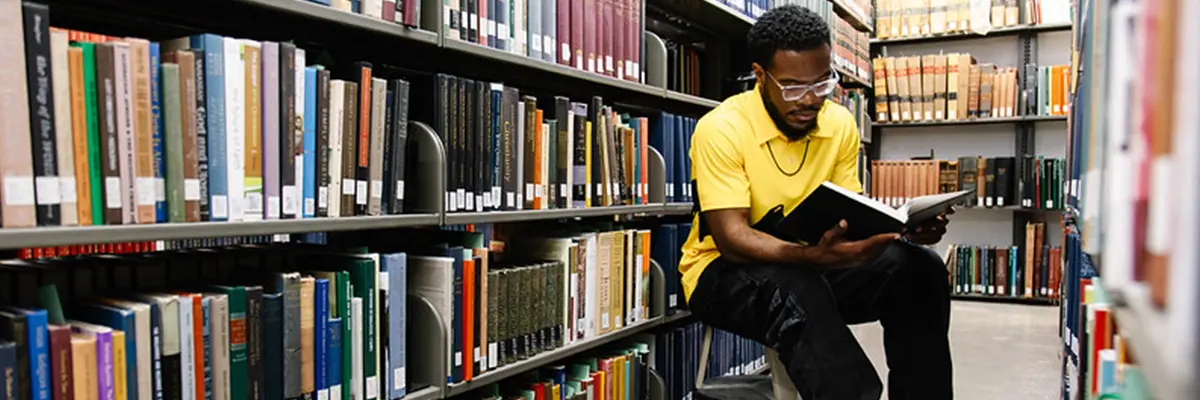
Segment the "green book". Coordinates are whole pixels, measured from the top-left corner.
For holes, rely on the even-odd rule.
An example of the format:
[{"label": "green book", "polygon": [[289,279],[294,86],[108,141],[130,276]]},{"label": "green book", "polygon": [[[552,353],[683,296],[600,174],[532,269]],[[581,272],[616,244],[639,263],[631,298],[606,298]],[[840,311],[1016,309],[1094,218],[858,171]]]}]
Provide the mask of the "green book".
[{"label": "green book", "polygon": [[247,322],[246,313],[247,304],[245,288],[241,286],[212,286],[215,291],[225,294],[228,298],[229,328],[229,365],[230,381],[229,388],[232,400],[247,400],[249,391],[248,376],[247,334],[246,327]]},{"label": "green book", "polygon": [[[103,214],[105,210],[103,192],[103,182],[100,151],[101,147],[97,98],[94,44],[85,42],[73,42],[72,46],[81,48],[83,56],[83,74],[85,93],[87,131],[89,178],[92,183],[90,189],[90,195],[93,217],[92,225],[104,225]],[[90,196],[85,193],[80,193],[79,196]]]},{"label": "green book", "polygon": [[169,222],[185,222],[184,171],[183,139],[181,118],[182,106],[179,79],[179,65],[174,63],[162,63],[161,67],[162,87],[164,104],[163,113],[165,129],[166,165],[166,199]]},{"label": "green book", "polygon": [[[351,380],[352,354],[349,350],[352,324],[348,323],[350,315],[351,300],[351,278],[348,272],[333,267],[326,271],[314,272],[313,275],[322,279],[327,279],[331,284],[330,292],[336,304],[329,308],[330,318],[342,318],[342,359],[341,366],[342,381],[341,400],[351,400],[351,392],[349,387]],[[333,265],[329,264],[319,264],[323,265]]]},{"label": "green book", "polygon": [[[350,278],[352,295],[363,299],[363,379],[365,399],[370,400],[379,396],[371,397],[372,393],[378,393],[379,381],[377,373],[379,360],[378,322],[379,318],[378,291],[378,262],[364,253],[365,249],[354,249],[357,254],[331,255],[326,265],[342,269],[348,273]],[[366,390],[373,386],[377,390]]]}]

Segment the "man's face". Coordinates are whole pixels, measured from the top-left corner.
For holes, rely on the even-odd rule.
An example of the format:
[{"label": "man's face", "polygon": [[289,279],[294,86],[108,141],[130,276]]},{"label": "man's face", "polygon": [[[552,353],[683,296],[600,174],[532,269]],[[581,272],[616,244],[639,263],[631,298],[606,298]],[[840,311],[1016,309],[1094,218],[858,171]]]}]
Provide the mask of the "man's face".
[{"label": "man's face", "polygon": [[811,91],[798,100],[788,101],[783,98],[780,86],[810,85],[827,80],[832,75],[830,49],[826,44],[816,48],[804,51],[782,50],[776,52],[769,69],[755,63],[753,66],[767,111],[781,132],[793,140],[801,139],[813,131],[816,127],[818,113],[823,105],[826,96],[819,96]]}]

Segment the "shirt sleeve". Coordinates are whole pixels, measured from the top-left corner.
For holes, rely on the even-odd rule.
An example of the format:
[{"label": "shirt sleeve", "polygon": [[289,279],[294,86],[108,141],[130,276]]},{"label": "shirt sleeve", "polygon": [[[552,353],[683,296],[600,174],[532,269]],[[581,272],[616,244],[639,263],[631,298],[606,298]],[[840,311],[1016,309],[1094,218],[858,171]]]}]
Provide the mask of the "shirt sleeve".
[{"label": "shirt sleeve", "polygon": [[841,187],[856,193],[862,193],[863,189],[859,176],[859,157],[860,139],[858,130],[853,120],[844,122],[845,128],[840,136],[841,143],[839,147],[836,166],[835,166],[830,180],[835,184]]},{"label": "shirt sleeve", "polygon": [[696,188],[701,210],[705,211],[751,207],[750,184],[744,168],[743,156],[737,142],[731,138],[731,127],[727,124],[709,119],[703,119],[698,123],[693,135],[693,141],[690,153],[692,159],[693,175],[696,180]]}]

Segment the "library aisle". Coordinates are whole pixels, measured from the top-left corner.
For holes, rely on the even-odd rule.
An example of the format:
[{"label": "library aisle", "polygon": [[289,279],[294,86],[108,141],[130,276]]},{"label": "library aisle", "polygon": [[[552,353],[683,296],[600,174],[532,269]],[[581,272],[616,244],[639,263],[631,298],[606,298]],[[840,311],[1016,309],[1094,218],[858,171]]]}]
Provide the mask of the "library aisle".
[{"label": "library aisle", "polygon": [[[1056,307],[963,301],[955,301],[952,305],[951,341],[955,372],[956,398],[966,400],[1058,400],[1061,382],[1060,359],[1061,340],[1058,336],[1058,311]],[[875,365],[886,386],[887,367],[883,346],[883,331],[878,322],[851,327],[853,331]],[[887,400],[886,392],[882,400]]]}]

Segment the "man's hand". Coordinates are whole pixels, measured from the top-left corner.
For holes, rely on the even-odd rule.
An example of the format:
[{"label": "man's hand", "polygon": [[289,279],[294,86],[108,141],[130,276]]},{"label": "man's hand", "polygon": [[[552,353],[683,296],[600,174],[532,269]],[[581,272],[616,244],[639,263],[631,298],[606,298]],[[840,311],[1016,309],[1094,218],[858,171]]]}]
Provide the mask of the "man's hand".
[{"label": "man's hand", "polygon": [[924,245],[931,245],[939,242],[947,231],[948,216],[954,214],[955,210],[951,208],[935,217],[920,223],[912,230],[905,233],[905,237],[913,243]]},{"label": "man's hand", "polygon": [[863,264],[869,261],[880,253],[886,245],[900,238],[899,234],[892,233],[880,234],[858,241],[845,240],[844,235],[848,226],[847,221],[843,220],[825,233],[818,244],[806,247],[806,256],[808,262],[821,266],[838,267],[849,267]]}]

